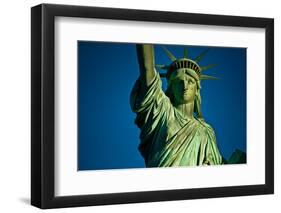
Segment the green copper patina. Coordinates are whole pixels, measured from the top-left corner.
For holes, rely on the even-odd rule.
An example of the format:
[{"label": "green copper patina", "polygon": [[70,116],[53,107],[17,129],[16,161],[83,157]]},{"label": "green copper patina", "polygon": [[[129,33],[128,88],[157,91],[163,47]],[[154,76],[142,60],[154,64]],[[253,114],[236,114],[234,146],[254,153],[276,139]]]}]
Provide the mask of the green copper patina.
[{"label": "green copper patina", "polygon": [[[184,52],[184,57],[180,59],[176,59],[167,49],[163,47],[166,53],[172,62],[170,65],[157,65],[157,67],[167,70],[166,74],[160,74],[155,70],[154,55],[154,50],[152,45],[144,44],[146,45],[137,45],[137,52],[140,70],[140,76],[135,84],[131,94],[131,108],[137,115],[135,122],[141,131],[140,137],[141,141],[139,146],[139,150],[144,158],[147,167],[195,166],[200,165],[217,165],[222,164],[222,158],[219,152],[214,131],[211,126],[204,121],[201,111],[200,81],[204,79],[215,79],[217,78],[201,74],[202,71],[211,67],[212,65],[205,67],[200,67],[198,63],[207,51],[205,51],[193,60],[187,58],[187,48]],[[168,79],[168,87],[166,92],[163,93],[160,76]]]}]

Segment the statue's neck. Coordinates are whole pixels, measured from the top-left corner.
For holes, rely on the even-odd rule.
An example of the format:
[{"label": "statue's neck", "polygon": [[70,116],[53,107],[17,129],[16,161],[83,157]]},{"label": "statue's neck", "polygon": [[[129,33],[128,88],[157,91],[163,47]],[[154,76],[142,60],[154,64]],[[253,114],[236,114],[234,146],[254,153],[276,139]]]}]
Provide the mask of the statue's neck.
[{"label": "statue's neck", "polygon": [[181,114],[184,118],[190,119],[194,118],[193,114],[194,110],[194,102],[189,102],[191,103],[180,104],[176,104],[175,107]]}]

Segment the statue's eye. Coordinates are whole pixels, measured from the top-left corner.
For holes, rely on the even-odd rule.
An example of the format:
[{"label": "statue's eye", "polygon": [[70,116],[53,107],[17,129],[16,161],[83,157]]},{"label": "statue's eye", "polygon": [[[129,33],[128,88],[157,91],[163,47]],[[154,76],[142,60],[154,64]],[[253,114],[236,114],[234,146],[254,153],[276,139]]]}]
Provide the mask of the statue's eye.
[{"label": "statue's eye", "polygon": [[191,79],[189,79],[188,82],[190,84],[194,84],[195,82]]}]

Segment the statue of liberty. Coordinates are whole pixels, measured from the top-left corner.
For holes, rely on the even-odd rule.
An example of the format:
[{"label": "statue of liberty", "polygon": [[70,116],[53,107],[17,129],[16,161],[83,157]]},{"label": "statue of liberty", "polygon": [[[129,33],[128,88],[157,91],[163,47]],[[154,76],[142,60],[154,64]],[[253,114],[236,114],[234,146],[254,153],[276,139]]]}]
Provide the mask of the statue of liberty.
[{"label": "statue of liberty", "polygon": [[[156,66],[154,62],[154,50],[153,45],[145,44],[137,44],[137,53],[140,71],[140,75],[135,84],[131,93],[130,101],[132,110],[137,114],[135,123],[141,129],[139,150],[145,161],[146,167],[163,167],[186,166],[215,165],[222,164],[222,159],[216,141],[215,133],[211,126],[204,121],[201,110],[201,99],[200,92],[201,86],[200,81],[207,79],[216,79],[215,77],[204,75],[201,72],[211,66],[201,67],[197,64],[207,52],[206,50],[193,60],[187,57],[187,49],[185,49],[183,58],[178,59],[167,49],[163,47],[166,53],[171,60],[171,65],[157,65],[157,67],[167,70],[165,74],[160,74],[155,70]],[[169,83],[165,93],[162,89],[161,77],[165,77]]]}]

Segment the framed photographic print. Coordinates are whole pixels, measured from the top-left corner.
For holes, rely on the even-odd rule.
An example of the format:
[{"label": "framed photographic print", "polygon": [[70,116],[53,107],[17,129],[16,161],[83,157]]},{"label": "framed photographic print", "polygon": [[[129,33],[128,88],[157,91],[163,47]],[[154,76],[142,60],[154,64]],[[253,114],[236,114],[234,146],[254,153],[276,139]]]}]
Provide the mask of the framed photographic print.
[{"label": "framed photographic print", "polygon": [[31,204],[40,208],[52,208],[174,200],[267,194],[274,193],[274,20],[269,18],[246,17],[105,8],[95,7],[43,4],[31,8],[32,91],[31,188]]}]

